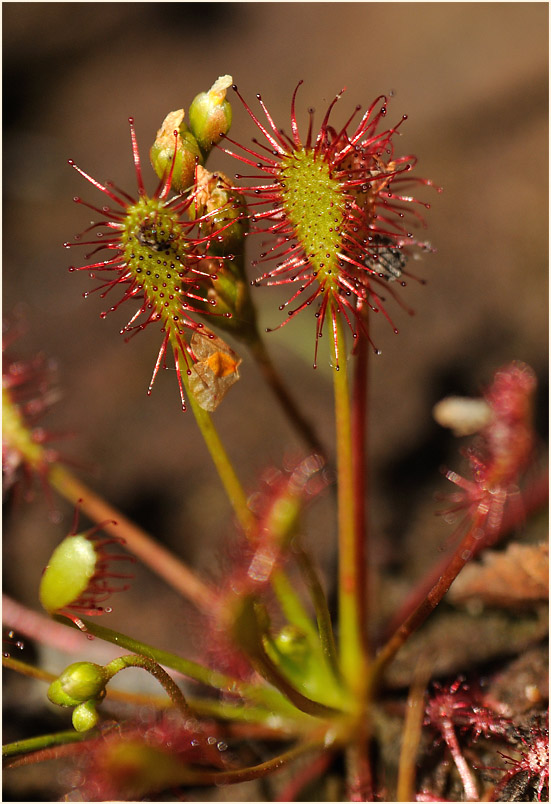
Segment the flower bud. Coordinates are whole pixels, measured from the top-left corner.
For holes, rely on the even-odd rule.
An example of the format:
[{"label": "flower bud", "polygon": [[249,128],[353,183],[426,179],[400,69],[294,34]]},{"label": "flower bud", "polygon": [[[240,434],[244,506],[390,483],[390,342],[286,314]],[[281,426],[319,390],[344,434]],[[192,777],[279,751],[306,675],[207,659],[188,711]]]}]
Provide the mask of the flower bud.
[{"label": "flower bud", "polygon": [[204,153],[208,153],[214,145],[218,143],[229,130],[232,122],[232,111],[230,103],[226,99],[226,91],[233,84],[232,76],[226,75],[218,78],[208,92],[199,93],[192,102],[189,109],[189,116],[190,128]]},{"label": "flower bud", "polygon": [[73,707],[79,705],[81,701],[71,697],[65,692],[58,677],[50,685],[47,692],[48,699],[55,705],[67,707],[71,706]]},{"label": "flower bud", "polygon": [[89,700],[76,706],[72,714],[72,722],[74,729],[78,732],[85,732],[95,727],[99,721],[100,717],[96,710],[96,702],[93,700]]},{"label": "flower bud", "polygon": [[109,678],[104,668],[100,665],[91,662],[81,661],[72,664],[65,669],[58,678],[61,688],[66,695],[80,703],[93,698],[103,697],[105,686]]},{"label": "flower bud", "polygon": [[[183,121],[185,112],[181,109],[168,113],[163,123],[150,150],[150,158],[152,166],[160,179],[166,177],[174,164],[171,186],[175,192],[183,192],[189,189],[193,184],[195,168],[198,161],[202,165],[203,159],[198,143],[195,138]],[[176,137],[174,131],[178,132]]]}]

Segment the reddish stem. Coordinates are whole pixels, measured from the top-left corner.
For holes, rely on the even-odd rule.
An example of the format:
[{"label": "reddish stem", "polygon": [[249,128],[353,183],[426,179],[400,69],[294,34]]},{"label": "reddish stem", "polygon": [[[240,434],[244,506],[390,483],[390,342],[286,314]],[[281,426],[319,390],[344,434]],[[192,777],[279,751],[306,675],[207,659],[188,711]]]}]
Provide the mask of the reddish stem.
[{"label": "reddish stem", "polygon": [[[368,375],[368,338],[360,336],[354,354],[354,378],[351,401],[352,405],[351,420],[354,497],[355,507],[354,516],[356,536],[355,542],[359,592],[357,601],[361,636],[363,641],[364,655],[368,656],[367,622],[368,576],[366,569],[366,559],[368,544],[368,526],[366,516],[366,502],[368,491],[368,471],[366,458],[368,451],[367,439],[368,395],[367,385]],[[364,320],[367,327],[367,316]]]},{"label": "reddish stem", "polygon": [[41,644],[56,648],[68,654],[81,654],[85,650],[92,653],[97,661],[108,661],[117,653],[104,643],[91,643],[81,631],[73,631],[42,614],[31,610],[3,594],[2,599],[2,622],[8,627],[13,629],[21,637],[35,640]]},{"label": "reddish stem", "polygon": [[[543,508],[548,498],[548,473],[545,469],[524,492],[521,505],[510,506],[506,512],[499,531],[494,540],[494,544],[508,533],[523,524],[524,520],[534,513]],[[406,599],[387,627],[386,633],[387,639],[420,603],[424,599],[443,573],[450,560],[449,552],[428,573]],[[487,545],[483,540],[477,543],[473,552],[473,556]]]},{"label": "reddish stem", "polygon": [[363,728],[361,732],[356,738],[355,742],[348,747],[346,751],[347,777],[347,800],[354,802],[373,801],[373,790],[372,775],[369,757],[369,739],[366,728]]}]

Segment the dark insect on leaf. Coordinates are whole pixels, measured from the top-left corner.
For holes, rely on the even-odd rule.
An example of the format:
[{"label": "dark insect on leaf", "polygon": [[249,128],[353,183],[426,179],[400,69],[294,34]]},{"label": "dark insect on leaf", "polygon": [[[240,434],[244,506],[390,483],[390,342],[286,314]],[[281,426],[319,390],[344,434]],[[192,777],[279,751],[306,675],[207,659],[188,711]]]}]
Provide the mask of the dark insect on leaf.
[{"label": "dark insect on leaf", "polygon": [[160,234],[154,224],[146,221],[140,225],[140,227],[136,235],[136,238],[141,245],[156,252],[160,252],[168,250],[172,244],[168,241],[159,238]]},{"label": "dark insect on leaf", "polygon": [[364,261],[365,266],[374,271],[380,276],[390,282],[401,277],[407,262],[407,256],[402,249],[394,245],[390,239],[384,236],[378,235],[373,240],[372,245],[374,252],[366,257]]}]

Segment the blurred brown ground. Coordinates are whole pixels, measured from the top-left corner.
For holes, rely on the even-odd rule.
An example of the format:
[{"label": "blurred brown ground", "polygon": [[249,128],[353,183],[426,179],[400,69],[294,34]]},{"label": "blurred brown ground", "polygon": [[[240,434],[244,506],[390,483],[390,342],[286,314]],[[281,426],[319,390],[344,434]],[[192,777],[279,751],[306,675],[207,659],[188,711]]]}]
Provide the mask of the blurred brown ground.
[{"label": "blurred brown ground", "polygon": [[[334,115],[342,123],[357,103],[365,107],[380,93],[394,92],[387,121],[409,115],[396,150],[419,156],[418,173],[445,187],[442,195],[428,189],[418,194],[429,203],[427,236],[438,251],[413,267],[428,283],[424,288],[411,281],[402,296],[417,312],[411,319],[395,305],[388,306],[401,333],[396,337],[381,315],[373,323],[373,338],[383,354],[371,362],[372,517],[377,541],[373,556],[379,564],[396,563],[421,497],[425,505],[441,482],[437,471],[443,462],[457,462],[456,444],[431,421],[431,406],[446,393],[476,394],[497,368],[515,358],[532,364],[541,379],[540,406],[546,420],[548,289],[548,6],[543,3],[11,3],[3,5],[4,69],[4,316],[24,303],[29,331],[19,345],[23,354],[41,350],[58,359],[63,397],[46,420],[50,429],[76,432],[61,450],[97,468],[82,478],[187,560],[214,574],[220,562],[215,546],[233,530],[232,517],[190,413],[182,414],[174,375],[162,372],[149,399],[146,392],[160,340],[152,328],[126,345],[117,332],[133,311],[129,306],[101,321],[105,304],[96,294],[84,302],[81,293],[94,285],[85,274],[69,274],[66,267],[83,259],[77,250],[65,251],[61,244],[85,228],[93,215],[70,201],[75,194],[99,204],[102,197],[66,164],[69,157],[100,181],[111,179],[131,192],[135,189],[127,120],[133,114],[144,157],[166,112],[186,105],[220,74],[230,73],[253,108],[260,91],[277,123],[288,130],[291,93],[299,79],[305,79],[297,98],[303,126],[308,106],[316,107],[318,124],[336,92],[348,88]],[[249,357],[244,353],[241,377],[214,419],[247,489],[253,490],[260,472],[300,446],[263,386]],[[61,526],[50,523],[40,494],[35,503],[10,512],[4,539],[5,590],[35,608],[41,569],[70,522],[70,508]],[[312,310],[268,338],[269,347],[300,402],[333,450],[331,374],[326,364],[313,372],[314,322]],[[186,636],[187,607],[147,570],[138,570],[133,592],[118,598],[108,625],[191,656],[194,641]],[[328,574],[332,563],[334,534],[330,496],[312,511],[308,538]],[[285,296],[267,289],[255,291],[263,328],[281,321],[278,305]],[[232,135],[245,145],[256,132],[236,98]],[[232,174],[240,168],[215,153],[208,164]],[[146,164],[146,183],[156,184]],[[450,532],[439,523],[441,540]]]}]

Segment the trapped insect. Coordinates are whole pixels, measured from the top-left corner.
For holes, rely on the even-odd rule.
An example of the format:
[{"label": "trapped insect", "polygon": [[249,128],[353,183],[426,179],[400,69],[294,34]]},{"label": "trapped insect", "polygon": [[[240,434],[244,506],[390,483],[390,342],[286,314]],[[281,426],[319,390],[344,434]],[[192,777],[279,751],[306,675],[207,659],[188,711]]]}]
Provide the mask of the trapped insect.
[{"label": "trapped insect", "polygon": [[189,379],[190,388],[201,408],[209,412],[216,410],[226,393],[239,378],[238,368],[242,359],[219,337],[207,329],[203,329],[201,333],[197,332],[193,333],[190,344],[197,361],[191,368]]},{"label": "trapped insect", "polygon": [[148,221],[144,221],[141,225],[136,235],[136,238],[141,245],[156,252],[161,252],[170,248],[171,242],[169,241],[173,240],[173,235],[166,241],[158,239],[158,231],[153,222]]},{"label": "trapped insect", "polygon": [[392,241],[388,238],[384,236],[376,236],[372,242],[376,249],[376,254],[369,255],[365,258],[364,263],[368,268],[378,273],[380,277],[385,279],[390,282],[401,277],[407,263],[407,256],[401,248],[392,245]]}]

